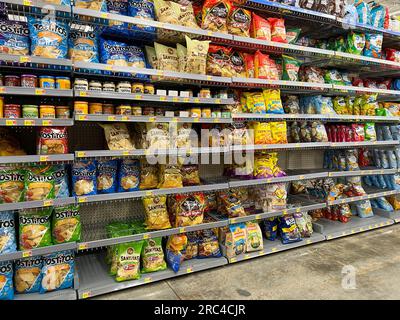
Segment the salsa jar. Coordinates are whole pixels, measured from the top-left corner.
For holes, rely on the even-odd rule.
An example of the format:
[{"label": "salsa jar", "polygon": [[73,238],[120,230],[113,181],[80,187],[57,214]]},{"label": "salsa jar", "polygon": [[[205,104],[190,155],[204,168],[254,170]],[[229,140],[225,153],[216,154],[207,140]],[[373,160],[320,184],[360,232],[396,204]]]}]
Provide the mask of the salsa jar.
[{"label": "salsa jar", "polygon": [[121,106],[117,106],[116,110],[116,114],[119,115],[132,115],[132,109],[130,105],[119,105]]},{"label": "salsa jar", "polygon": [[144,92],[145,94],[149,94],[154,95],[155,91],[154,85],[152,84],[145,84],[144,88]]},{"label": "salsa jar", "polygon": [[126,81],[122,81],[118,83],[117,88],[117,92],[122,93],[130,93],[132,92],[132,88],[130,82]]},{"label": "salsa jar", "polygon": [[6,75],[4,78],[4,84],[5,86],[16,87],[20,86],[20,77],[15,75]]},{"label": "salsa jar", "polygon": [[132,86],[132,93],[142,93],[143,95],[144,91],[144,85],[142,83],[138,82],[137,83],[133,83]]},{"label": "salsa jar", "polygon": [[74,104],[74,108],[75,114],[88,114],[88,102],[84,101],[75,101]]},{"label": "salsa jar", "polygon": [[20,118],[21,116],[21,109],[20,105],[16,104],[8,104],[4,105],[4,118]]},{"label": "salsa jar", "polygon": [[154,107],[144,107],[143,111],[143,115],[148,116],[153,116],[155,115],[155,111]]},{"label": "salsa jar", "polygon": [[103,114],[114,114],[114,108],[113,104],[103,104]]},{"label": "salsa jar", "polygon": [[25,74],[21,75],[21,86],[24,87],[33,88],[37,87],[37,76],[35,75],[34,75]]},{"label": "salsa jar", "polygon": [[40,88],[51,89],[55,89],[55,78],[52,76],[39,76],[39,80]]},{"label": "salsa jar", "polygon": [[25,118],[39,118],[39,114],[38,107],[37,105],[22,105],[22,117]]},{"label": "salsa jar", "polygon": [[141,106],[132,106],[132,115],[135,116],[141,116],[142,114],[142,110]]},{"label": "salsa jar", "polygon": [[56,118],[55,113],[55,106],[51,105],[40,105],[40,118],[51,119],[52,119]]},{"label": "salsa jar", "polygon": [[70,118],[70,110],[69,106],[56,106],[56,118],[66,119]]},{"label": "salsa jar", "polygon": [[104,82],[102,87],[104,92],[115,92],[115,86],[114,82]]},{"label": "salsa jar", "polygon": [[96,80],[91,80],[89,83],[89,89],[90,91],[94,91],[101,92],[102,90],[102,86],[101,82],[100,82]]},{"label": "salsa jar", "polygon": [[102,103],[89,103],[89,113],[92,114],[103,114],[103,107]]},{"label": "salsa jar", "polygon": [[65,90],[71,89],[71,82],[69,77],[56,77],[56,85],[55,83],[56,89]]}]

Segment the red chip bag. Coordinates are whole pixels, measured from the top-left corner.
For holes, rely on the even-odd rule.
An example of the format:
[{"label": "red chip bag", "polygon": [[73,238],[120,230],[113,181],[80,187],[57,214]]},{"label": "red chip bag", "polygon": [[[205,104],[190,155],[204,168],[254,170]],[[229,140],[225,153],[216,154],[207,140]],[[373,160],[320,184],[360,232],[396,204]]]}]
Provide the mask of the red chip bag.
[{"label": "red chip bag", "polygon": [[400,51],[393,49],[388,48],[386,49],[385,50],[386,56],[386,60],[397,62],[400,62]]},{"label": "red chip bag", "polygon": [[391,88],[392,79],[386,79],[377,83],[377,87],[380,89],[390,90]]},{"label": "red chip bag", "polygon": [[287,43],[285,26],[284,19],[278,18],[268,18],[269,23],[270,21],[271,27],[271,41],[278,42]]},{"label": "red chip bag", "polygon": [[254,56],[255,74],[255,78],[264,79],[275,80],[279,80],[279,76],[277,67],[275,61],[270,58],[269,55],[261,53],[258,49],[255,54]]},{"label": "red chip bag", "polygon": [[223,32],[227,33],[228,31],[227,25],[227,21],[231,6],[231,2],[227,0],[205,0],[202,9],[202,21],[201,28],[207,30],[218,32]]},{"label": "red chip bag", "polygon": [[358,159],[358,163],[360,167],[366,167],[370,166],[370,159],[368,155],[368,150],[364,148],[363,149],[359,149]]},{"label": "red chip bag", "polygon": [[246,73],[246,77],[249,78],[255,78],[255,70],[254,59],[254,55],[248,53],[244,53],[245,61]]},{"label": "red chip bag", "polygon": [[215,45],[209,45],[209,48],[207,57],[206,72],[208,75],[221,76],[225,76],[229,77],[232,76],[230,72],[230,58],[231,48]]},{"label": "red chip bag", "polygon": [[358,87],[364,87],[364,84],[363,79],[359,78],[356,78],[356,77],[352,79],[352,85]]},{"label": "red chip bag", "polygon": [[377,82],[375,80],[369,79],[364,79],[363,81],[364,87],[371,88],[372,88],[376,89],[377,87]]},{"label": "red chip bag", "polygon": [[364,141],[365,137],[364,132],[364,125],[360,124],[352,124],[353,134],[353,141],[357,142],[362,141]]},{"label": "red chip bag", "polygon": [[37,154],[64,154],[68,153],[68,146],[67,127],[41,127],[39,132]]},{"label": "red chip bag", "polygon": [[269,22],[269,21],[257,15],[253,12],[252,13],[252,20],[250,32],[252,38],[264,40],[271,41],[271,26]]},{"label": "red chip bag", "polygon": [[201,26],[202,20],[202,5],[198,3],[194,3],[192,4],[194,15],[195,15],[196,23],[200,26]]}]

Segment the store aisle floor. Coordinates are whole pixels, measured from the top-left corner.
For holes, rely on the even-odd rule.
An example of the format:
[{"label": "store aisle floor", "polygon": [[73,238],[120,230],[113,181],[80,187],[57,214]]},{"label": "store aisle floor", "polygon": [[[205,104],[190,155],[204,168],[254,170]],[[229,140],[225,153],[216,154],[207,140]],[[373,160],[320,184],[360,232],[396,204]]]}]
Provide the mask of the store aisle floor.
[{"label": "store aisle floor", "polygon": [[[99,299],[210,299],[214,300],[227,299],[400,299],[400,252],[396,248],[400,248],[400,224],[389,227],[296,249],[238,263],[173,279],[97,297]],[[343,277],[342,270],[345,265],[347,269],[355,268],[356,289],[343,289],[342,284]]]}]

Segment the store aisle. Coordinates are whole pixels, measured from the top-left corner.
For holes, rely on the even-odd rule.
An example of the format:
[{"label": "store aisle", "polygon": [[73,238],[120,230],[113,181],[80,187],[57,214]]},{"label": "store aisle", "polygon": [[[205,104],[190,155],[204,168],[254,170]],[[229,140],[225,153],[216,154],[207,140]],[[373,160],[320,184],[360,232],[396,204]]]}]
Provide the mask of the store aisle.
[{"label": "store aisle", "polygon": [[[97,299],[251,299],[400,299],[400,252],[394,249],[400,247],[400,224],[374,231],[325,242],[247,261],[207,271],[197,273],[149,285],[97,297]],[[356,289],[342,289],[342,267],[352,265],[356,270]]]}]

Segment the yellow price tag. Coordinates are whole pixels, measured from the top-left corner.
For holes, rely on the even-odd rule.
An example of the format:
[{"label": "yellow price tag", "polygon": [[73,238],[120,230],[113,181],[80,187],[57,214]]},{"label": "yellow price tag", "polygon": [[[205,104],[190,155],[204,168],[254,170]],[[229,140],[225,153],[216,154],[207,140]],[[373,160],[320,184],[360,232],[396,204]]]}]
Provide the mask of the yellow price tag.
[{"label": "yellow price tag", "polygon": [[373,228],[370,224],[368,227],[369,231],[370,230]]},{"label": "yellow price tag", "polygon": [[137,100],[142,100],[143,98],[143,96],[141,95],[136,94],[134,98]]},{"label": "yellow price tag", "polygon": [[108,116],[107,119],[109,121],[115,121],[116,119],[116,117],[114,116]]},{"label": "yellow price tag", "polygon": [[40,162],[44,162],[48,161],[49,157],[47,156],[40,156],[39,159]]},{"label": "yellow price tag", "polygon": [[232,263],[236,262],[238,260],[235,258],[231,258],[230,261]]},{"label": "yellow price tag", "polygon": [[122,116],[121,119],[121,121],[128,121],[129,118],[126,116]]},{"label": "yellow price tag", "polygon": [[86,243],[80,243],[78,246],[78,250],[84,250],[88,249],[88,244]]},{"label": "yellow price tag", "polygon": [[173,97],[172,100],[174,102],[178,102],[179,101],[178,97]]},{"label": "yellow price tag", "polygon": [[127,156],[130,155],[130,152],[128,151],[123,151],[122,154],[123,156]]},{"label": "yellow price tag", "polygon": [[327,240],[329,240],[333,238],[331,237],[333,236],[329,235],[327,236]]},{"label": "yellow price tag", "polygon": [[87,197],[78,197],[78,203],[85,203],[87,201]]},{"label": "yellow price tag", "polygon": [[114,70],[113,69],[113,65],[105,65],[105,70],[110,71]]},{"label": "yellow price tag", "polygon": [[87,154],[83,151],[78,151],[77,153],[77,157],[85,157],[86,155]]},{"label": "yellow price tag", "polygon": [[144,234],[143,235],[143,239],[145,240],[150,238],[150,234],[148,233]]},{"label": "yellow price tag", "polygon": [[186,270],[187,273],[192,273],[193,271],[193,267],[188,267]]},{"label": "yellow price tag", "polygon": [[364,231],[364,228],[360,227],[360,229],[359,229],[361,232]]},{"label": "yellow price tag", "polygon": [[52,125],[52,121],[50,120],[42,120],[42,126],[51,126]]},{"label": "yellow price tag", "polygon": [[355,230],[353,228],[351,231],[351,234],[355,233]]},{"label": "yellow price tag", "polygon": [[295,146],[297,148],[299,148],[301,146],[300,143],[296,143]]},{"label": "yellow price tag", "polygon": [[46,206],[44,207],[48,206],[52,206],[54,203],[54,201],[52,200],[44,200],[43,202],[43,206]]},{"label": "yellow price tag", "polygon": [[277,252],[277,248],[275,247],[274,246],[271,250],[271,252],[274,252],[272,253]]},{"label": "yellow price tag", "polygon": [[30,250],[26,251],[23,251],[22,253],[22,257],[25,258],[33,256],[32,255],[32,251]]},{"label": "yellow price tag", "polygon": [[236,223],[237,219],[233,218],[231,218],[230,221],[230,223]]},{"label": "yellow price tag", "polygon": [[165,96],[160,96],[159,99],[161,101],[166,101],[167,97]]},{"label": "yellow price tag", "polygon": [[32,2],[29,0],[24,0],[23,3],[24,6],[32,6]]},{"label": "yellow price tag", "polygon": [[32,126],[36,123],[35,122],[34,120],[24,120],[24,126]]},{"label": "yellow price tag", "polygon": [[145,194],[147,196],[152,196],[153,195],[153,191],[146,191]]},{"label": "yellow price tag", "polygon": [[245,254],[244,259],[246,259],[246,260],[250,258],[250,255],[249,254]]},{"label": "yellow price tag", "polygon": [[207,35],[210,36],[214,35],[213,34],[213,32],[211,31],[207,31]]},{"label": "yellow price tag", "polygon": [[200,99],[198,98],[194,98],[194,102],[196,103],[200,103]]},{"label": "yellow price tag", "polygon": [[300,212],[300,208],[296,208],[296,211],[297,213]]},{"label": "yellow price tag", "polygon": [[0,87],[0,93],[5,93],[5,91],[6,91],[4,87]]},{"label": "yellow price tag", "polygon": [[265,254],[264,250],[260,251],[259,250],[258,255],[260,255],[260,256]]},{"label": "yellow price tag", "polygon": [[311,244],[312,242],[312,241],[308,239],[307,241],[306,239],[306,244]]},{"label": "yellow price tag", "polygon": [[150,283],[152,280],[152,278],[150,277],[145,277],[144,279],[144,283]]},{"label": "yellow price tag", "polygon": [[344,204],[346,202],[343,198],[343,200],[341,200],[341,203]]},{"label": "yellow price tag", "polygon": [[155,122],[156,118],[155,117],[151,117],[147,120],[150,122]]},{"label": "yellow price tag", "polygon": [[159,76],[163,76],[164,72],[161,70],[157,70],[157,75]]},{"label": "yellow price tag", "polygon": [[193,122],[199,122],[199,118],[195,118],[194,117]]},{"label": "yellow price tag", "polygon": [[108,13],[100,13],[101,18],[107,19],[109,17]]},{"label": "yellow price tag", "polygon": [[179,118],[174,117],[173,119],[172,117],[172,122],[178,122],[179,120]]},{"label": "yellow price tag", "polygon": [[85,91],[80,91],[79,94],[79,96],[84,97],[86,97],[87,96],[87,92]]},{"label": "yellow price tag", "polygon": [[301,179],[301,180],[305,178],[305,176],[304,175],[300,175],[299,179]]},{"label": "yellow price tag", "polygon": [[26,63],[31,62],[31,57],[27,56],[20,56],[19,58],[19,62],[22,63]]},{"label": "yellow price tag", "polygon": [[44,89],[40,89],[36,88],[35,91],[35,95],[41,95],[45,94],[45,90]]},{"label": "yellow price tag", "polygon": [[219,118],[215,118],[213,122],[215,123],[219,123],[220,121],[220,119]]},{"label": "yellow price tag", "polygon": [[221,102],[221,99],[215,99],[215,103],[218,104],[222,103]]},{"label": "yellow price tag", "polygon": [[82,298],[85,299],[92,297],[91,296],[91,292],[89,291],[82,293]]},{"label": "yellow price tag", "polygon": [[179,233],[184,233],[186,230],[186,228],[182,227],[180,228],[179,229]]},{"label": "yellow price tag", "polygon": [[257,220],[261,219],[261,215],[259,214],[258,213],[255,217],[256,221]]},{"label": "yellow price tag", "polygon": [[11,126],[16,125],[16,120],[6,120],[6,126]]},{"label": "yellow price tag", "polygon": [[284,215],[285,215],[289,212],[287,210],[283,210],[282,213]]},{"label": "yellow price tag", "polygon": [[207,76],[207,80],[210,81],[213,79],[212,76]]},{"label": "yellow price tag", "polygon": [[78,119],[79,121],[83,121],[87,120],[88,116],[86,115],[78,115]]},{"label": "yellow price tag", "polygon": [[185,102],[189,102],[190,100],[190,98],[187,98],[187,97],[182,100]]}]

